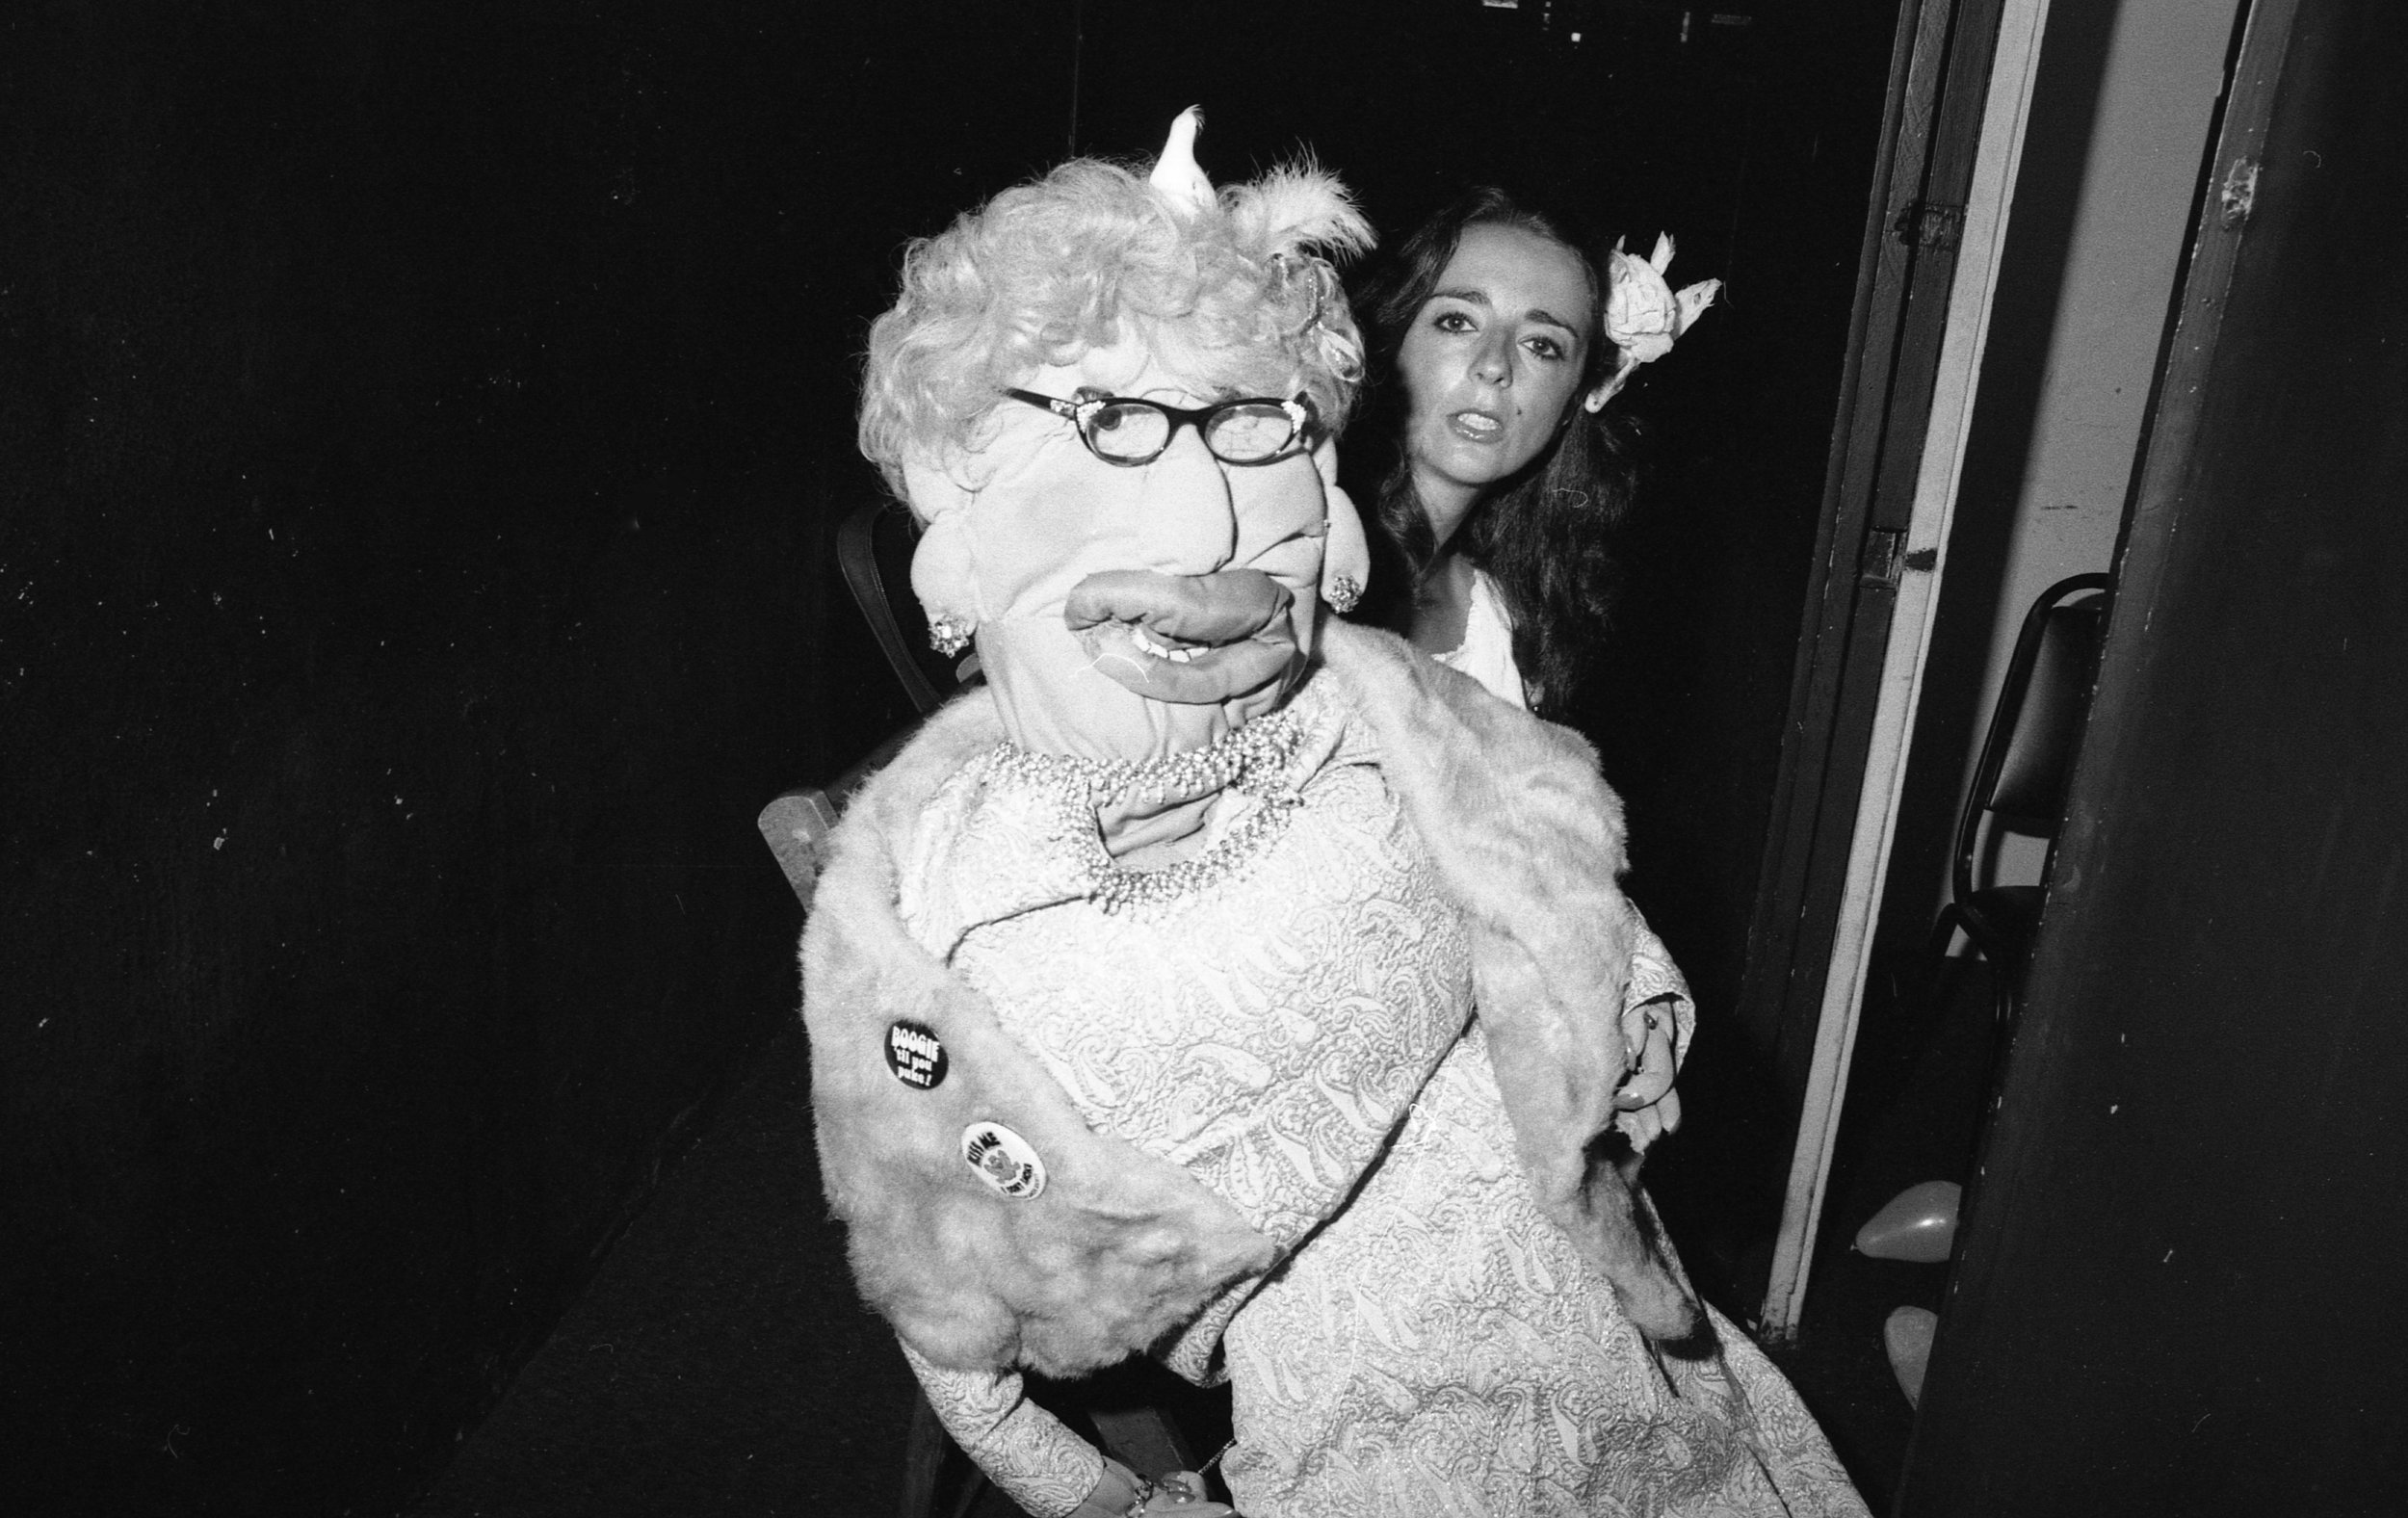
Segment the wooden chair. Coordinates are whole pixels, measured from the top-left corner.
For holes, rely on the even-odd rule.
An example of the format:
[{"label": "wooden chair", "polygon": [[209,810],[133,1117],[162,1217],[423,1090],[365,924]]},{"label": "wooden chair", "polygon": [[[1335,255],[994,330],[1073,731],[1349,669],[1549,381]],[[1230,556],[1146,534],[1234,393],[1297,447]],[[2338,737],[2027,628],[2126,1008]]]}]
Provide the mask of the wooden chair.
[{"label": "wooden chair", "polygon": [[[928,647],[926,618],[909,589],[909,561],[921,528],[901,504],[882,498],[854,508],[840,526],[837,538],[838,564],[846,583],[894,673],[923,718],[979,677],[975,653],[954,663]],[[918,729],[915,723],[897,732],[845,772],[824,785],[798,787],[771,799],[758,818],[759,828],[807,910],[816,882],[822,851],[846,800],[904,746]]]},{"label": "wooden chair", "polygon": [[838,562],[848,586],[898,677],[924,717],[978,676],[975,652],[953,661],[929,645],[927,617],[910,589],[909,566],[922,528],[906,509],[892,501],[881,501],[855,508],[839,527]]}]

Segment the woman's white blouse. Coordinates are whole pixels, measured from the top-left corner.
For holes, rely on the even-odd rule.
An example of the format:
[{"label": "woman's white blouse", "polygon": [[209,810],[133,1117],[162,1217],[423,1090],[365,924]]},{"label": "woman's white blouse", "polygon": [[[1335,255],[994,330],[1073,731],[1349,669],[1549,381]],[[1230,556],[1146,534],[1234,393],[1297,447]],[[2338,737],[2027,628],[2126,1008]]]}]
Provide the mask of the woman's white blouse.
[{"label": "woman's white blouse", "polygon": [[1519,708],[1529,710],[1529,703],[1512,649],[1513,623],[1492,578],[1483,570],[1475,568],[1464,637],[1457,648],[1435,656],[1437,661],[1473,677],[1499,697]]}]

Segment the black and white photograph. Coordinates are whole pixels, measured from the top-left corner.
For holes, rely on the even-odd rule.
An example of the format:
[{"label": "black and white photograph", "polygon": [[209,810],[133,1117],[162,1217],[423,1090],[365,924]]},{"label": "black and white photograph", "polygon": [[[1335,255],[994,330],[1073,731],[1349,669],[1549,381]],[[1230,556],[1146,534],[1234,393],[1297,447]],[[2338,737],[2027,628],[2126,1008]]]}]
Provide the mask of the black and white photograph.
[{"label": "black and white photograph", "polygon": [[0,1513],[62,1518],[2350,1518],[2408,1507],[2408,8],[2376,0],[33,0],[0,16]]}]

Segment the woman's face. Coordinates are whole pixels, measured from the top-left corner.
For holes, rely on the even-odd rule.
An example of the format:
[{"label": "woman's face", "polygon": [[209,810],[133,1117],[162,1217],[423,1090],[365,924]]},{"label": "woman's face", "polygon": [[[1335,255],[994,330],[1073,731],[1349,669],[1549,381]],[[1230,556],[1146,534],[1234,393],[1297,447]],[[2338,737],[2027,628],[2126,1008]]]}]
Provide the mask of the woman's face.
[{"label": "woman's face", "polygon": [[1442,496],[1454,495],[1467,507],[1483,489],[1519,472],[1551,444],[1575,401],[1596,328],[1597,316],[1582,264],[1571,249],[1521,227],[1482,223],[1465,227],[1452,259],[1401,342],[1400,367],[1408,401],[1407,454],[1425,500],[1436,509]]}]

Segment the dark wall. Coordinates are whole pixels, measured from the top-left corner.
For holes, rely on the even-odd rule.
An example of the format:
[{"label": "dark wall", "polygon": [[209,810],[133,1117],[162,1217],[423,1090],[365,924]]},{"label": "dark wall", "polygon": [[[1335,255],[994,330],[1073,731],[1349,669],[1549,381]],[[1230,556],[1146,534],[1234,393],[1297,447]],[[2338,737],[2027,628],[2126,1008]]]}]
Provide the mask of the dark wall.
[{"label": "dark wall", "polygon": [[[912,57],[905,13],[858,35],[783,6],[627,9],[411,5],[63,8],[9,38],[4,325],[6,884],[5,1148],[9,1459],[46,1447],[86,1509],[333,1512],[416,1482],[497,1390],[747,1051],[793,1009],[796,904],[752,830],[752,812],[781,786],[840,769],[903,716],[826,567],[832,504],[871,488],[849,445],[851,360],[902,238],[951,212],[956,163],[992,187],[1057,153],[1061,70],[1000,79],[973,66],[979,42],[1043,50],[1047,15],[948,20],[962,52]],[[923,134],[867,131],[871,112]]]},{"label": "dark wall", "polygon": [[1655,427],[1662,509],[1634,537],[1637,579],[1600,734],[1637,816],[1642,895],[1710,990],[1734,980],[1845,319],[1890,14],[1871,0],[1678,37],[1679,12],[1630,6],[1346,5],[451,6],[60,5],[13,16],[0,48],[0,1377],[14,1482],[119,1511],[391,1511],[483,1411],[768,1031],[792,1012],[795,904],[751,828],[752,811],[781,786],[837,772],[905,717],[828,563],[834,521],[876,484],[851,448],[853,361],[901,244],[1066,151],[1149,152],[1177,107],[1211,107],[1203,159],[1223,179],[1309,143],[1393,232],[1467,179],[1509,176],[1594,203],[1598,225],[1683,234],[1682,276],[1728,278],[1727,301],[1636,403]]},{"label": "dark wall", "polygon": [[2401,1179],[2408,1162],[2408,99],[2396,87],[2408,13],[2380,0],[2255,7],[2214,163],[2258,169],[2246,216],[2206,207],[2121,562],[2100,681],[2076,772],[2021,1016],[1932,1359],[1898,1511],[1907,1515],[2395,1513],[2408,1471],[2408,1368],[2398,1265],[2408,1241]]}]

